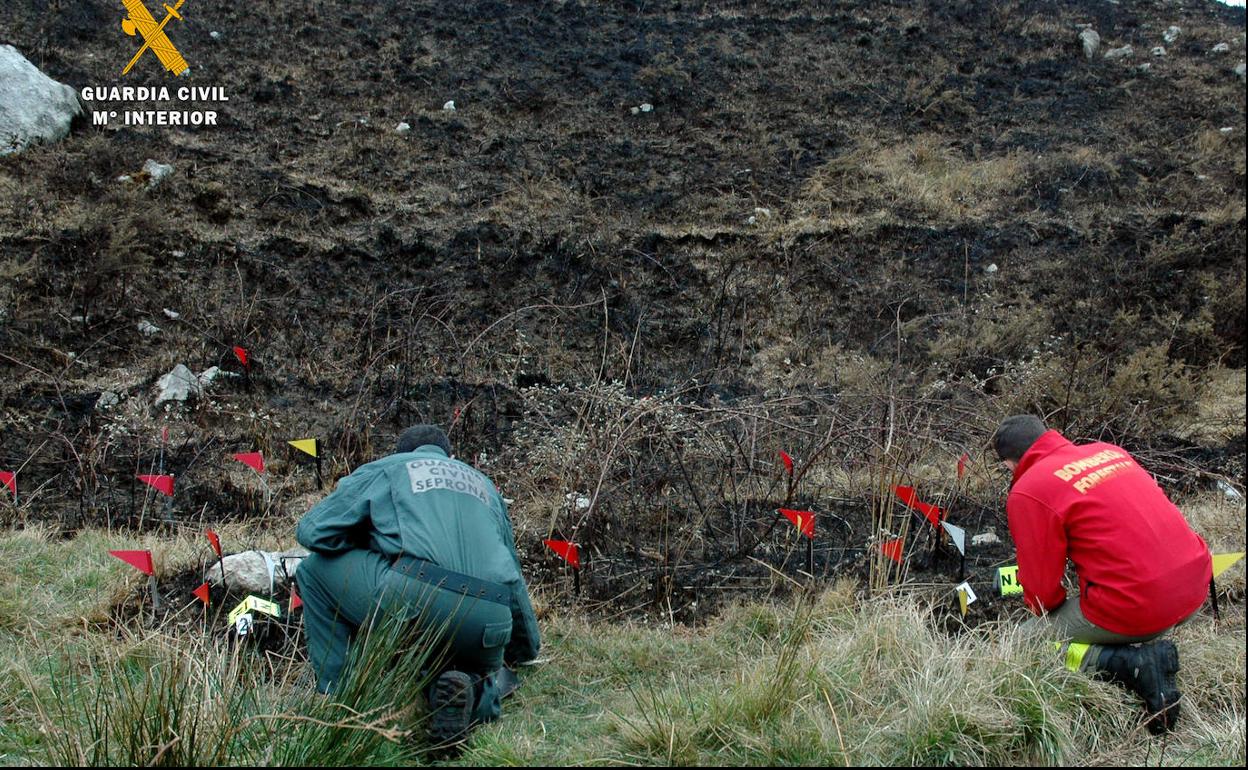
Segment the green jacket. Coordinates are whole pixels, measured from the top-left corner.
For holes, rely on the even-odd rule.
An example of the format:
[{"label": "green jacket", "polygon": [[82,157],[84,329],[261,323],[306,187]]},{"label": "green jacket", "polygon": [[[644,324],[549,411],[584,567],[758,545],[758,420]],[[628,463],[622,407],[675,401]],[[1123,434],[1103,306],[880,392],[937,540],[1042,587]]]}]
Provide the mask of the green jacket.
[{"label": "green jacket", "polygon": [[438,446],[424,445],[409,453],[394,454],[362,466],[340,481],[336,489],[301,518],[296,531],[298,542],[313,552],[329,555],[365,548],[391,558],[404,554],[429,561],[447,569],[505,585],[510,589],[513,629],[506,656],[509,662],[524,662],[537,658],[540,645],[539,631],[517,555],[512,528],[504,500],[490,479],[470,466],[447,456]]}]

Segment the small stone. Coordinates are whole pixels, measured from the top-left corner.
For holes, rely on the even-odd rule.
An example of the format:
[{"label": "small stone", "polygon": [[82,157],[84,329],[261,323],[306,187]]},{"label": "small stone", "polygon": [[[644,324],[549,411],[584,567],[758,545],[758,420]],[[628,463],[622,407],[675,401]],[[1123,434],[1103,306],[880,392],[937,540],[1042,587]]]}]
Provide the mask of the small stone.
[{"label": "small stone", "polygon": [[757,220],[756,216],[749,216],[746,222],[748,225],[752,225],[756,224]]},{"label": "small stone", "polygon": [[763,207],[756,207],[754,210],[754,214],[758,216],[766,217],[770,217],[772,213],[769,208]]},{"label": "small stone", "polygon": [[635,106],[630,108],[630,113],[633,115],[637,115],[640,113],[640,109]]},{"label": "small stone", "polygon": [[1086,28],[1080,32],[1079,37],[1082,44],[1085,57],[1089,59],[1093,58],[1100,46],[1100,36],[1094,29]]},{"label": "small stone", "polygon": [[985,272],[989,274],[995,274],[999,269],[997,264],[991,263],[985,267]]},{"label": "small stone", "polygon": [[186,252],[182,250],[174,250],[170,253],[174,258],[181,259],[186,256]]},{"label": "small stone", "polygon": [[167,318],[175,320],[180,317],[180,313],[177,312],[168,308],[163,308],[162,312]]},{"label": "small stone", "polygon": [[449,100],[445,102],[442,108],[445,111],[456,111],[456,106],[454,100]]},{"label": "small stone", "polygon": [[999,537],[994,533],[996,532],[990,530],[990,531],[972,536],[971,542],[972,546],[979,546],[997,544],[1001,542]]},{"label": "small stone", "polygon": [[117,405],[120,401],[120,395],[111,391],[103,391],[100,395],[95,404],[96,410],[107,410]]},{"label": "small stone", "polygon": [[583,511],[589,508],[591,500],[588,496],[577,493],[569,493],[564,497],[575,511]]},{"label": "small stone", "polygon": [[1220,54],[1227,53],[1231,50],[1229,44],[1225,42],[1221,42],[1213,47],[1210,52],[1214,54]]},{"label": "small stone", "polygon": [[1233,127],[1227,126],[1228,127],[1223,127],[1219,129],[1220,133],[1227,135],[1233,133],[1234,129]]},{"label": "small stone", "polygon": [[1244,62],[1241,62],[1235,67],[1234,72],[1241,80],[1245,79],[1246,70]]},{"label": "small stone", "polygon": [[220,32],[216,30],[214,30],[209,33],[211,38],[214,40],[219,40],[222,36]]},{"label": "small stone", "polygon": [[147,159],[142,167],[142,171],[148,175],[148,189],[154,188],[159,185],[162,181],[171,175],[174,169],[172,165],[160,163],[152,159]]},{"label": "small stone", "polygon": [[1137,66],[1137,70],[1141,72],[1147,72],[1151,70],[1153,64],[1146,62]]},{"label": "small stone", "polygon": [[1157,46],[1152,49],[1152,55],[1155,57],[1163,57],[1167,55],[1166,47],[1162,46]]},{"label": "small stone", "polygon": [[157,327],[145,319],[137,324],[137,330],[145,336],[153,336],[161,331],[159,327]]},{"label": "small stone", "polygon": [[396,127],[396,132],[400,134],[404,134],[410,132],[411,128],[410,124],[403,122],[399,122]]},{"label": "small stone", "polygon": [[652,112],[654,108],[652,104],[648,103],[643,103],[639,106],[639,110],[643,113],[647,113]]},{"label": "small stone", "polygon": [[1163,38],[1166,43],[1172,43],[1180,37],[1182,31],[1180,27],[1171,25],[1163,34]]},{"label": "small stone", "polygon": [[1131,45],[1126,45],[1119,48],[1111,49],[1104,54],[1104,59],[1114,60],[1133,56],[1134,50]]}]

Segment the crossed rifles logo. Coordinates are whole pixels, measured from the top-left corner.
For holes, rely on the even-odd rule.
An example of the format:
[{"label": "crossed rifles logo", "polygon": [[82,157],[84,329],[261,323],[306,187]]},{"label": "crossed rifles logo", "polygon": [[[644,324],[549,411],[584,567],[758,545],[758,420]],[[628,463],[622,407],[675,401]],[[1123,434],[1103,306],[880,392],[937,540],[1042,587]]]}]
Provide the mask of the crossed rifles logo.
[{"label": "crossed rifles logo", "polygon": [[164,67],[175,75],[180,75],[188,69],[188,64],[163,30],[171,19],[183,19],[178,11],[186,0],[178,0],[172,7],[166,3],[163,7],[168,13],[158,24],[141,0],[121,0],[130,15],[122,20],[122,27],[126,34],[132,36],[140,33],[144,40],[144,44],[125,67],[122,74],[126,75],[149,47],[153,51]]}]

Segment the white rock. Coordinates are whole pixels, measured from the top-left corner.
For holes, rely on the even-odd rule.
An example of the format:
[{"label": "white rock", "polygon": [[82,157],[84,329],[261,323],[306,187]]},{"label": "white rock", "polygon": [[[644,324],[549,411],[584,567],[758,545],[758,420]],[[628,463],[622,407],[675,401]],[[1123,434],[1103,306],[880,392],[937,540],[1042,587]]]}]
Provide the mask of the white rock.
[{"label": "white rock", "polygon": [[221,34],[218,30],[214,30],[209,33],[211,38],[214,40],[218,40],[221,38]]},{"label": "white rock", "polygon": [[1243,500],[1243,494],[1233,486],[1224,480],[1219,479],[1217,483],[1218,489],[1228,498],[1235,501]]},{"label": "white rock", "polygon": [[75,90],[46,76],[11,45],[0,45],[0,156],[17,152],[34,143],[60,140],[68,134],[73,119],[83,113],[82,105]]},{"label": "white rock", "polygon": [[396,127],[396,132],[402,134],[410,132],[411,128],[410,124],[403,122],[399,122]]},{"label": "white rock", "polygon": [[157,327],[145,319],[136,324],[139,332],[146,336],[151,336],[158,333],[162,330],[158,327]]},{"label": "white rock", "polygon": [[449,100],[443,104],[442,109],[446,111],[456,111],[456,106],[454,100]]},{"label": "white rock", "polygon": [[128,183],[134,180],[130,174],[124,174],[117,177],[116,181],[120,183]]},{"label": "white rock", "polygon": [[769,208],[763,207],[755,207],[754,212],[755,215],[765,217],[770,217],[772,213]]},{"label": "white rock", "polygon": [[640,109],[635,106],[630,108],[630,113],[633,115],[637,115],[640,113]]},{"label": "white rock", "polygon": [[155,402],[158,407],[163,403],[174,401],[183,402],[192,397],[198,397],[202,391],[198,378],[184,364],[179,364],[167,374],[162,376],[157,382],[157,387],[160,391]]},{"label": "white rock", "polygon": [[751,215],[746,219],[746,224],[751,225],[756,224],[757,220],[756,216]]},{"label": "white rock", "polygon": [[1180,37],[1182,31],[1180,27],[1171,25],[1163,34],[1163,38],[1166,43],[1172,43]]},{"label": "white rock", "polygon": [[996,535],[994,531],[989,530],[988,532],[983,533],[972,536],[971,542],[972,546],[980,546],[1001,543],[1000,538]]},{"label": "white rock", "polygon": [[302,548],[296,548],[283,552],[271,552],[256,550],[227,555],[220,562],[210,563],[204,574],[205,581],[218,586],[222,583],[222,566],[226,586],[236,590],[263,595],[269,594],[271,590],[285,585],[288,577],[293,578],[302,560],[309,552]]},{"label": "white rock", "polygon": [[181,259],[186,256],[186,252],[182,250],[175,250],[170,253],[174,258]]},{"label": "white rock", "polygon": [[985,272],[989,274],[995,274],[999,269],[998,264],[992,263],[985,267]]},{"label": "white rock", "polygon": [[1233,127],[1227,126],[1228,127],[1223,127],[1219,129],[1220,133],[1225,134],[1229,134],[1233,133],[1234,129]]},{"label": "white rock", "polygon": [[639,110],[643,113],[647,113],[651,112],[654,108],[652,104],[648,103],[643,103],[639,106]]},{"label": "white rock", "polygon": [[1246,70],[1244,62],[1241,62],[1235,67],[1234,72],[1241,80],[1245,79]]},{"label": "white rock", "polygon": [[181,314],[168,308],[163,308],[164,315],[170,319],[177,320]]},{"label": "white rock", "polygon": [[1104,58],[1112,60],[1133,56],[1134,51],[1132,45],[1126,45],[1119,48],[1111,49],[1104,54]]},{"label": "white rock", "polygon": [[591,500],[588,496],[577,493],[569,493],[564,497],[570,504],[574,511],[583,511],[589,508]]},{"label": "white rock", "polygon": [[142,167],[142,171],[148,175],[148,188],[154,188],[171,175],[174,169],[172,165],[160,163],[152,159],[147,159]]},{"label": "white rock", "polygon": [[1085,57],[1089,59],[1093,58],[1100,46],[1101,40],[1099,35],[1094,29],[1086,28],[1080,32],[1079,37],[1082,44]]},{"label": "white rock", "polygon": [[1163,57],[1167,55],[1166,47],[1162,46],[1157,46],[1152,49],[1151,53],[1155,57]]},{"label": "white rock", "polygon": [[1216,54],[1228,53],[1230,50],[1229,44],[1225,42],[1221,42],[1213,47],[1210,52]]}]

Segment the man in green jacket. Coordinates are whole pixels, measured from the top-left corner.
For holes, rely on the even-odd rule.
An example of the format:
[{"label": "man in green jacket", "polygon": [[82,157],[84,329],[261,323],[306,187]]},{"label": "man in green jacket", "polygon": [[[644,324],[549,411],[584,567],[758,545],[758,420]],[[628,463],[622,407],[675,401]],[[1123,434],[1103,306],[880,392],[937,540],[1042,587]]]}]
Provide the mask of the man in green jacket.
[{"label": "man in green jacket", "polygon": [[472,723],[499,717],[507,672],[503,665],[534,661],[540,648],[539,631],[517,555],[506,505],[493,483],[479,471],[451,457],[449,441],[440,427],[418,424],[400,435],[397,453],[359,467],[299,521],[296,539],[311,552],[296,573],[304,614],[309,653],[320,692],[332,692],[341,677],[350,640],[377,613],[396,615],[436,634],[448,647],[448,656],[429,693],[433,739],[446,745],[463,739]]}]

